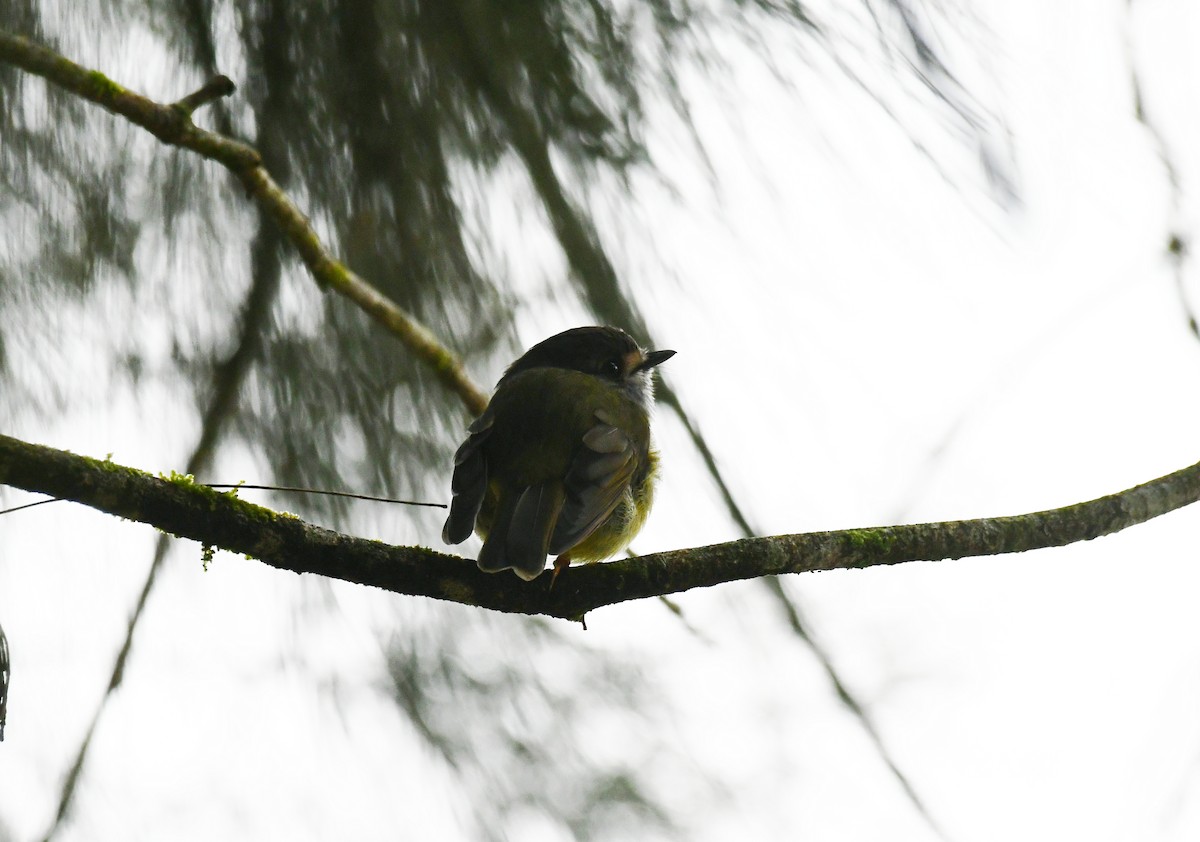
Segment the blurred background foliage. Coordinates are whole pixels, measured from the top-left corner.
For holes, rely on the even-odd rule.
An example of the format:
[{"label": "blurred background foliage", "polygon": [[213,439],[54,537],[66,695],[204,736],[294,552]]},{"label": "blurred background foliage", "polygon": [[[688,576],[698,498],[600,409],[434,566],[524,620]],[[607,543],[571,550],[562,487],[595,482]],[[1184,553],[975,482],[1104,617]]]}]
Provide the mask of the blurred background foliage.
[{"label": "blurred background foliage", "polygon": [[[671,321],[643,313],[639,297],[671,277],[624,261],[612,219],[635,215],[638,184],[673,190],[647,137],[674,132],[704,170],[705,138],[690,121],[693,97],[721,97],[731,84],[724,55],[729,44],[750,45],[767,66],[784,49],[851,76],[900,121],[914,104],[937,115],[1005,194],[1004,165],[987,145],[983,111],[958,84],[930,31],[945,11],[915,0],[871,0],[814,7],[790,0],[318,0],[151,0],[86,4],[45,0],[1,0],[1,23],[162,102],[177,99],[220,71],[239,83],[238,94],[202,110],[196,121],[250,141],[338,255],[462,355],[484,388],[519,350],[518,325],[547,310],[624,326],[652,346]],[[7,66],[0,66],[0,418],[5,426],[34,424],[126,400],[143,408],[171,399],[189,407],[163,426],[190,471],[208,479],[220,453],[249,453],[257,481],[444,499],[451,455],[467,419],[455,398],[361,313],[316,289],[269,219],[255,212],[228,174]],[[670,735],[671,712],[656,706],[655,680],[630,656],[606,651],[561,625],[441,607],[420,613],[389,636],[386,690],[435,758],[451,770],[462,790],[463,819],[480,839],[515,839],[533,821],[565,829],[577,839],[676,837],[686,823],[664,777],[719,798],[720,777],[694,768]],[[287,507],[341,529],[360,529],[382,516],[308,496],[285,500]],[[587,736],[616,730],[643,747],[634,756],[610,757]],[[400,510],[381,517],[411,525],[396,538],[429,541],[430,524]],[[865,52],[898,81],[859,76]],[[687,419],[668,382],[665,398]]]}]

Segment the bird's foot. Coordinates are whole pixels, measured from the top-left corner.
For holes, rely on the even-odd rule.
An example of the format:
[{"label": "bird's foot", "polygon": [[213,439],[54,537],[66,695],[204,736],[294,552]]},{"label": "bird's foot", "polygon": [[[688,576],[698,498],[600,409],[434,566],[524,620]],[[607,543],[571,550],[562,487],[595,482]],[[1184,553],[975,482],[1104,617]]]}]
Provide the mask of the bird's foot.
[{"label": "bird's foot", "polygon": [[556,558],[552,576],[548,590],[552,590],[557,579],[561,572],[570,566],[570,558],[568,554],[564,553]]}]

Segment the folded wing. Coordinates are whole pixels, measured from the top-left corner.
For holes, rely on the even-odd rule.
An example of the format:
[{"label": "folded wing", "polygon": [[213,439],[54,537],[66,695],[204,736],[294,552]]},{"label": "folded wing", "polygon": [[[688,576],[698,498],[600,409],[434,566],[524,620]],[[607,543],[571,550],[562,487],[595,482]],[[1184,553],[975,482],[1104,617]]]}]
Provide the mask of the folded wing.
[{"label": "folded wing", "polygon": [[563,483],[565,499],[548,546],[549,554],[558,555],[567,552],[586,538],[612,514],[628,490],[638,464],[638,454],[632,441],[602,410],[596,413],[597,423],[582,437],[582,444],[573,459]]}]

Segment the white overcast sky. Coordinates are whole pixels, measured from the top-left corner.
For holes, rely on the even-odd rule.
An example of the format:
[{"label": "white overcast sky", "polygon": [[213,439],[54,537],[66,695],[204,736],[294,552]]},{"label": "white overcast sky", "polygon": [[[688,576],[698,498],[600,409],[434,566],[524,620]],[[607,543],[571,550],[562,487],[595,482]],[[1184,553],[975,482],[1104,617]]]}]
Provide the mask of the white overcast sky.
[{"label": "white overcast sky", "polygon": [[[673,129],[654,139],[682,193],[673,199],[648,181],[636,209],[615,208],[605,228],[627,282],[664,344],[680,352],[665,368],[713,446],[744,507],[764,534],[1008,514],[1089,500],[1200,460],[1200,342],[1189,334],[1165,249],[1173,200],[1153,141],[1133,116],[1130,59],[1182,178],[1181,232],[1196,233],[1192,188],[1200,172],[1200,6],[1190,0],[962,2],[975,17],[939,29],[964,83],[1007,127],[1020,206],[1003,209],[986,195],[977,163],[940,115],[905,103],[899,71],[859,68],[903,106],[900,126],[830,66],[780,63],[784,84],[729,45],[733,73],[722,92],[691,91],[719,184],[714,191]],[[1084,839],[1100,842],[1200,839],[1200,567],[1195,540],[1200,512],[1194,506],[1115,536],[1055,551],[791,578],[787,584],[880,726],[886,743],[950,839],[960,842]],[[427,603],[334,584],[324,596],[340,610],[296,613],[296,604],[320,598],[293,577],[223,554],[205,574],[192,545],[181,548],[147,619],[129,679],[100,728],[76,813],[85,818],[62,839],[454,838],[463,835],[451,780],[374,690],[381,664],[376,632],[396,617],[438,609]],[[692,800],[693,839],[927,840],[935,837],[902,797],[808,655],[740,584],[678,597],[695,636],[653,600],[591,614],[585,643],[648,663],[683,715],[673,726],[699,768],[720,768],[734,791],[709,800],[681,779],[662,782]],[[151,529],[60,504],[7,517],[0,529],[0,616],[14,646],[8,739],[0,748],[0,818],[20,841],[43,832],[65,763],[98,699],[156,536]],[[177,468],[191,436],[146,434],[191,413],[145,400],[13,434],[158,471]],[[654,516],[635,546],[642,552],[738,538],[682,434],[664,412],[658,430],[666,467]],[[521,337],[531,343],[579,320],[535,306],[521,313]],[[378,537],[437,545],[433,518]],[[340,711],[312,686],[337,679]],[[630,736],[597,734],[597,752]],[[566,838],[531,824],[527,839]],[[249,461],[231,455],[225,466],[240,477]]]}]

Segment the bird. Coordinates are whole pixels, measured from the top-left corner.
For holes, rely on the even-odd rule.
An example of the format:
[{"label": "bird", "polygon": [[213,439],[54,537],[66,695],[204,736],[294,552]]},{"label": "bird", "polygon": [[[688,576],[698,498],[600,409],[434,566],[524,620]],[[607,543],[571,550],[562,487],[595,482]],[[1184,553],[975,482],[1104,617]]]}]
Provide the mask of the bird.
[{"label": "bird", "polygon": [[610,326],[582,326],[559,333],[531,347],[505,370],[484,412],[467,429],[468,435],[455,454],[451,484],[452,498],[442,537],[447,544],[461,544],[474,530],[485,540],[476,564],[487,573],[511,570],[524,581],[532,581],[546,569],[547,556],[557,556],[550,585],[572,561],[602,561],[625,548],[641,529],[652,506],[659,458],[652,445],[650,424],[653,401],[652,371],[675,354],[674,350],[645,350],[626,331]]}]

